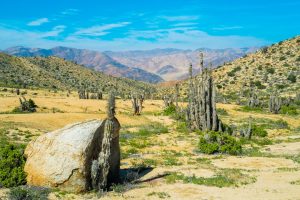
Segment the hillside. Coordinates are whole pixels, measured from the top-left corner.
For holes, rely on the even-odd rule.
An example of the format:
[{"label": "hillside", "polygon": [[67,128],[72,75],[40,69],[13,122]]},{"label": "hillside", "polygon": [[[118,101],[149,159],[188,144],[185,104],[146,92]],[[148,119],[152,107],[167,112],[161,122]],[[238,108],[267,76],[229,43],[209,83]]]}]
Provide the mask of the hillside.
[{"label": "hillside", "polygon": [[110,75],[117,77],[124,77],[136,80],[154,83],[160,82],[164,80],[159,76],[142,69],[127,66],[118,62],[107,55],[103,53],[95,51],[92,51],[84,49],[79,49],[63,47],[57,47],[50,49],[31,48],[19,47],[13,47],[3,51],[8,54],[17,56],[26,57],[41,56],[45,57],[50,56],[56,56],[85,66],[96,71],[99,71],[104,73]]},{"label": "hillside", "polygon": [[224,64],[224,62],[229,62],[241,57],[258,49],[256,48],[242,48],[230,49],[232,48],[224,49],[210,49],[204,48],[202,49],[198,49],[194,51],[190,50],[168,49],[157,49],[145,51],[138,51],[116,52],[104,52],[108,55],[122,64],[143,69],[156,74],[160,75],[163,79],[167,81],[172,80],[181,80],[187,78],[187,68],[191,62],[195,68],[195,73],[199,73],[199,51],[203,52],[205,56],[205,66],[208,66],[211,62],[214,68]]},{"label": "hillside", "polygon": [[214,75],[216,79],[215,82],[219,90],[223,93],[238,91],[246,87],[253,86],[262,91],[270,92],[275,90],[279,90],[282,92],[294,92],[300,90],[300,36],[293,38],[268,47],[263,48],[257,52],[236,60],[221,67],[215,70]]},{"label": "hillside", "polygon": [[[213,70],[213,75],[215,78],[215,84],[219,92],[223,94],[236,94],[241,91],[248,90],[250,85],[263,93],[270,93],[276,90],[282,93],[295,95],[295,93],[300,91],[300,36],[272,45],[269,47],[265,47],[253,53],[226,64]],[[171,83],[161,89],[160,94],[174,92],[174,84]],[[181,81],[181,94],[187,95],[188,81]]]},{"label": "hillside", "polygon": [[116,88],[121,93],[128,93],[133,90],[145,90],[147,91],[155,89],[152,85],[146,83],[135,81],[125,78],[117,78],[100,73],[76,64],[57,57],[21,57],[23,58],[8,55],[0,52],[0,85],[7,86],[21,86],[26,85],[32,87],[58,89],[76,89],[85,86],[91,89],[103,89],[106,91]]}]

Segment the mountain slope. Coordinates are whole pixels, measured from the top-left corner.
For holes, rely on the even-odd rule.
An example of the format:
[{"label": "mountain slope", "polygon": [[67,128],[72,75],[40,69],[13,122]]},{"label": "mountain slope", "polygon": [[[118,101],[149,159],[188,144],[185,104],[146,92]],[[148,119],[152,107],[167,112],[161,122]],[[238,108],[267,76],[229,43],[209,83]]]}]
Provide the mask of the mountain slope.
[{"label": "mountain slope", "polygon": [[[108,55],[119,62],[125,65],[136,67],[158,74],[166,80],[174,80],[183,79],[187,78],[187,70],[190,63],[192,63],[194,67],[194,72],[197,73],[199,72],[199,51],[203,52],[204,54],[206,66],[210,63],[215,67],[243,56],[256,50],[258,48],[242,48],[240,49],[200,49],[193,51],[189,50],[169,49],[157,49],[146,51],[138,51],[116,52],[104,52]],[[161,71],[165,72],[166,66],[171,66],[175,68],[162,74],[160,73]]]},{"label": "mountain slope", "polygon": [[78,49],[63,47],[57,47],[50,49],[29,48],[21,47],[13,47],[5,50],[4,52],[12,55],[26,57],[41,56],[45,57],[50,56],[55,56],[69,60],[85,66],[94,70],[102,72],[106,74],[118,77],[124,77],[129,78],[134,80],[138,80],[153,83],[164,81],[161,77],[157,75],[138,68],[129,67],[116,61],[107,55],[96,51],[92,51],[83,49]]},{"label": "mountain slope", "polygon": [[300,91],[300,36],[293,38],[268,47],[263,48],[255,53],[249,55],[243,58],[238,59],[214,71],[215,82],[219,90],[224,93],[228,93],[232,91],[238,91],[246,87],[252,86],[262,91],[270,92],[276,90],[284,92],[292,91],[290,92]]},{"label": "mountain slope", "polygon": [[[224,94],[232,94],[236,95],[241,92],[249,90],[251,86],[261,93],[265,93],[269,94],[275,91],[282,93],[280,94],[294,95],[300,91],[300,35],[291,39],[272,45],[269,47],[265,47],[253,53],[226,64],[213,70],[214,81],[219,93]],[[168,83],[160,84],[160,95],[168,93],[174,93],[175,82],[170,82]],[[186,97],[188,88],[188,80],[180,81],[180,93]],[[200,76],[196,76],[197,79]]]},{"label": "mountain slope", "polygon": [[5,86],[12,86],[14,87],[26,85],[30,87],[48,88],[55,89],[75,89],[82,88],[83,86],[92,90],[97,90],[101,89],[107,92],[116,89],[119,93],[126,94],[133,90],[143,90],[147,91],[154,90],[154,87],[150,84],[136,81],[125,78],[118,78],[103,74],[103,73],[88,69],[84,67],[57,57],[19,57],[11,56],[0,52],[0,85]]}]

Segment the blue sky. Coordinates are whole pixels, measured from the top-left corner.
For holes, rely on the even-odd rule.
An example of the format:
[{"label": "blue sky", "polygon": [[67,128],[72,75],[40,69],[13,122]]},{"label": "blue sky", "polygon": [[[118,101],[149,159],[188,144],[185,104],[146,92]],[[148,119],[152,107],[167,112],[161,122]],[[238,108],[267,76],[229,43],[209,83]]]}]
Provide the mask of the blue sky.
[{"label": "blue sky", "polygon": [[197,0],[118,0],[86,0],[82,1],[70,0],[12,0],[1,2],[0,13],[0,50],[13,46],[21,46],[45,48],[50,48],[56,46],[62,46],[91,49],[100,51],[109,50],[115,51],[128,50],[143,50],[157,48],[168,48],[195,49],[204,47],[211,48],[224,48],[258,46],[266,45],[280,41],[300,34],[300,0],[253,0],[249,1],[243,0],[234,0],[230,1],[220,0],[211,1]]}]

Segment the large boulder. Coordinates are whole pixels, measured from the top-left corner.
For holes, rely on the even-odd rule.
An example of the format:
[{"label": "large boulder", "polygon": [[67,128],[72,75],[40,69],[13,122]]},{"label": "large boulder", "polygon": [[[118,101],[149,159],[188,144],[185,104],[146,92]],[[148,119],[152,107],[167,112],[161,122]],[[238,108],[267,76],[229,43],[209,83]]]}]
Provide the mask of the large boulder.
[{"label": "large boulder", "polygon": [[[99,158],[104,131],[105,121],[93,120],[85,122],[69,125],[61,129],[40,136],[28,144],[25,153],[27,160],[25,166],[25,171],[27,174],[27,181],[29,185],[42,186],[57,188],[67,191],[76,192],[83,192],[92,189],[91,171],[92,163]],[[119,177],[120,161],[119,134],[120,125],[115,118],[111,146],[110,144],[111,153],[109,160],[109,172],[108,177],[110,182],[116,181]]]}]

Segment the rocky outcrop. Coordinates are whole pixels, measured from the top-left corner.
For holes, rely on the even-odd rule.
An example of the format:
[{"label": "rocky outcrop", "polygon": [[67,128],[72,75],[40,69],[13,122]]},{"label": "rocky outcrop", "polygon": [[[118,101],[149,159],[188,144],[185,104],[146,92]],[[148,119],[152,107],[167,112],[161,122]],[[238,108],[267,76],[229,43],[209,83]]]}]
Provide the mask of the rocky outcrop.
[{"label": "rocky outcrop", "polygon": [[[93,120],[85,122],[69,125],[59,130],[42,135],[30,142],[25,151],[25,155],[27,159],[25,166],[25,172],[28,174],[27,181],[29,185],[42,186],[57,188],[67,191],[77,192],[81,192],[93,189],[91,171],[93,162],[98,159],[101,154],[105,125],[106,121]],[[113,127],[111,137],[110,151],[111,153],[108,159],[109,170],[108,177],[108,182],[110,183],[115,181],[119,178],[120,160],[119,133],[120,125],[116,118],[115,120],[109,122],[113,123]]]}]

